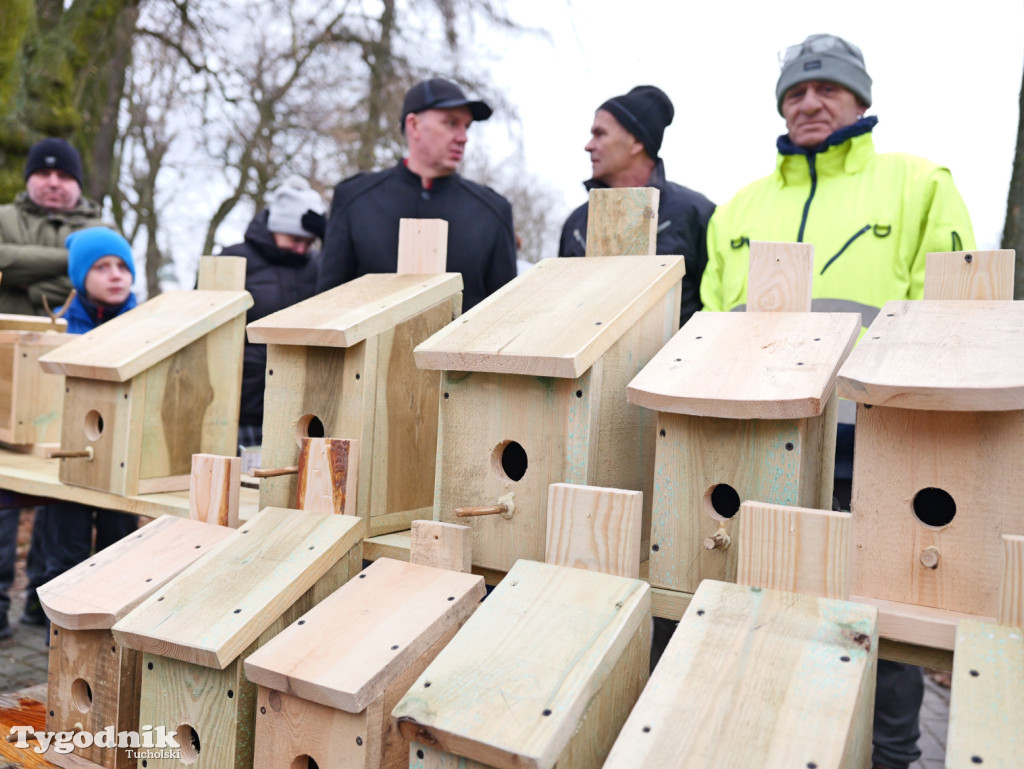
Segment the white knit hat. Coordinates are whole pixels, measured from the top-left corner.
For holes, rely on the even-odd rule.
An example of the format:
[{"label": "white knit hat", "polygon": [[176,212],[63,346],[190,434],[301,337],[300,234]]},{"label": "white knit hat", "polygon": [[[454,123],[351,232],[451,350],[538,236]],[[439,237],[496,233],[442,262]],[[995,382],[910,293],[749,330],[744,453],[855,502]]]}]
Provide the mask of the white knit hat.
[{"label": "white knit hat", "polygon": [[324,203],[320,195],[312,189],[305,179],[296,175],[287,178],[278,189],[269,207],[268,228],[270,232],[287,234],[299,237],[317,237],[302,227],[301,218],[309,209],[321,215],[325,209]]}]

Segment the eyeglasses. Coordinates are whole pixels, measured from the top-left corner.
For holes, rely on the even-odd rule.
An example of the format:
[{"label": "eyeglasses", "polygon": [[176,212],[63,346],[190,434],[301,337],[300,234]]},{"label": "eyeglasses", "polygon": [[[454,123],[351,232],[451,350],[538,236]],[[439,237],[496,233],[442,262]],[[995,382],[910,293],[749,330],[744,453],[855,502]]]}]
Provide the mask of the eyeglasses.
[{"label": "eyeglasses", "polygon": [[787,47],[778,53],[780,68],[784,68],[801,55],[805,53],[825,53],[839,49],[862,59],[863,56],[859,48],[847,42],[841,38],[830,34],[818,34],[810,36],[801,43]]}]

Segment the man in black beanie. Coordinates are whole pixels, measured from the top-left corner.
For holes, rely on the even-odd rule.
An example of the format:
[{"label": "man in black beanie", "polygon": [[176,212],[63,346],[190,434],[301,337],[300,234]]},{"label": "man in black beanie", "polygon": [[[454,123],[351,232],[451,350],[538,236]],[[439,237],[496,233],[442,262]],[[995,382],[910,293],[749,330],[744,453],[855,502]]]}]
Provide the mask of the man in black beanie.
[{"label": "man in black beanie", "polygon": [[[699,293],[701,278],[707,260],[706,226],[716,206],[700,193],[666,180],[664,165],[659,156],[664,130],[673,121],[674,109],[669,97],[655,85],[636,86],[626,94],[610,98],[597,109],[591,129],[591,138],[584,148],[590,155],[593,177],[583,184],[587,189],[655,186],[660,192],[657,254],[684,255],[686,271],[682,284],[681,323],[685,323],[693,313],[701,308]],[[586,251],[588,204],[584,203],[570,215],[563,226],[559,250],[560,256],[584,256]]]}]

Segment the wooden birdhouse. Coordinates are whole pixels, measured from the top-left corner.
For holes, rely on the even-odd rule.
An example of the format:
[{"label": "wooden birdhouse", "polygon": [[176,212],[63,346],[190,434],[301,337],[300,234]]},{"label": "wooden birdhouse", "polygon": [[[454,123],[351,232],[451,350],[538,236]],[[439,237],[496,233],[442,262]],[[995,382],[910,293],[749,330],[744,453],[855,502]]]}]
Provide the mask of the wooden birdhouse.
[{"label": "wooden birdhouse", "polygon": [[39,358],[44,371],[65,375],[61,444],[60,482],[127,496],[159,491],[188,490],[193,453],[236,454],[245,315],[253,300],[246,291],[197,290],[164,293]]},{"label": "wooden birdhouse", "polygon": [[655,586],[692,594],[703,579],[734,580],[736,575],[737,514],[743,499],[814,508],[830,509],[836,422],[835,376],[858,335],[860,320],[858,315],[799,312],[748,312],[744,313],[697,313],[628,386],[629,401],[657,412],[657,445],[650,558],[650,582]]},{"label": "wooden birdhouse", "polygon": [[[1024,304],[1010,301],[929,300],[887,302],[839,373],[839,395],[857,402],[852,502],[856,555],[851,592],[861,600],[870,600],[909,634],[896,640],[952,649],[954,622],[964,615],[994,617],[998,606],[1002,534],[1024,534],[1024,459],[1019,448],[1024,440],[1024,358],[1020,353],[1020,335],[1024,329]],[[942,638],[913,635],[922,614],[916,607],[946,620]],[[919,626],[927,633],[928,621]]]},{"label": "wooden birdhouse", "polygon": [[28,316],[2,314],[0,318],[0,442],[13,447],[45,454],[46,449],[60,446],[61,408],[63,400],[63,377],[45,372],[39,367],[38,358],[74,338],[66,334],[67,321]]},{"label": "wooden birdhouse", "polygon": [[[506,572],[518,558],[544,559],[548,486],[560,482],[644,491],[647,527],[654,454],[653,414],[625,402],[625,386],[679,327],[679,285],[684,269],[682,256],[619,256],[545,260],[415,349],[416,362],[421,368],[442,369],[435,520],[467,522],[473,529],[474,564]],[[458,518],[457,509],[478,515]]]},{"label": "wooden birdhouse", "polygon": [[256,769],[314,765],[322,769],[372,769],[403,765],[408,759],[409,743],[394,730],[390,715],[392,707],[476,609],[485,595],[483,577],[383,558],[375,562],[249,658],[244,666],[248,679],[258,685],[256,727]]},{"label": "wooden birdhouse", "polygon": [[181,757],[161,754],[146,758],[149,769],[195,764],[196,769],[239,769],[252,766],[256,687],[244,677],[244,659],[357,573],[361,566],[363,522],[354,516],[268,508],[236,530],[237,534],[219,545],[119,621],[113,628],[114,638],[124,646],[142,653],[140,722],[176,731]]},{"label": "wooden birdhouse", "polygon": [[[296,466],[303,437],[351,438],[359,442],[362,463],[355,512],[367,521],[370,536],[409,528],[412,520],[432,517],[437,432],[438,374],[416,369],[411,349],[460,314],[462,281],[459,274],[368,274],[248,325],[249,341],[268,344],[266,402],[261,463],[264,468]],[[293,506],[297,493],[295,476],[282,476],[261,480],[261,505]]]},{"label": "wooden birdhouse", "polygon": [[409,766],[424,769],[458,766],[551,769],[587,769],[600,766],[648,677],[650,634],[650,587],[643,581],[585,570],[521,560],[517,562],[478,610],[419,677],[392,712],[401,734],[411,741]]},{"label": "wooden birdhouse", "polygon": [[[143,600],[224,539],[235,535],[231,529],[166,515],[145,526],[37,589],[39,598],[51,623],[50,634],[46,731],[61,731],[98,733],[112,725],[115,732],[141,731],[138,717],[141,655],[115,640],[110,628]],[[58,753],[51,747],[46,756],[50,762],[69,769],[98,766],[114,769],[138,765],[124,748],[92,746],[74,748],[72,753]]]}]

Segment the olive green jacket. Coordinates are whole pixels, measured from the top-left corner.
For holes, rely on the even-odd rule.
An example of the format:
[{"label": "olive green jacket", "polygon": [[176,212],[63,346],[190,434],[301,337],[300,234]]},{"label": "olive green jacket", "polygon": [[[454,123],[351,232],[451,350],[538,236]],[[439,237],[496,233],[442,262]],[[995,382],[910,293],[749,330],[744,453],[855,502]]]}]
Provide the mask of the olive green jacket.
[{"label": "olive green jacket", "polygon": [[67,274],[67,251],[64,245],[65,239],[70,233],[83,228],[102,225],[100,205],[83,196],[72,210],[57,211],[40,207],[29,199],[27,192],[21,192],[11,204],[0,206],[0,313],[45,315],[41,298],[45,296],[51,308],[55,308],[64,302],[71,289],[71,284]]}]

